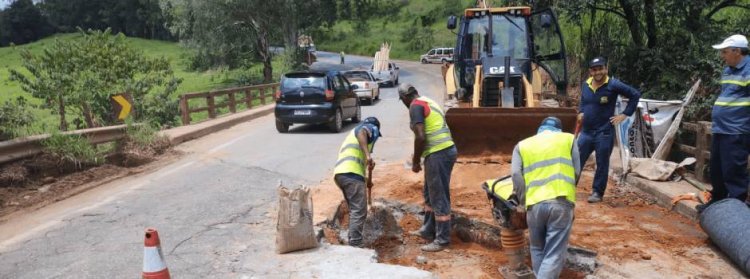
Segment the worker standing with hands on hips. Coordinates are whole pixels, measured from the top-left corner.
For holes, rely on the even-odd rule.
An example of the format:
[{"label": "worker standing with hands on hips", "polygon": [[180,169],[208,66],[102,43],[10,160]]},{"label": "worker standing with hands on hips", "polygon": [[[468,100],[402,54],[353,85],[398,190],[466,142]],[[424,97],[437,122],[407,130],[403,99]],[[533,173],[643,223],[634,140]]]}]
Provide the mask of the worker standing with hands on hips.
[{"label": "worker standing with hands on hips", "polygon": [[519,205],[515,208],[520,211],[526,210],[526,220],[528,225],[530,249],[533,271],[537,278],[558,278],[565,263],[568,241],[573,222],[576,193],[576,186],[581,170],[578,149],[575,143],[573,134],[562,132],[562,123],[557,117],[548,117],[542,121],[536,135],[521,141],[514,148],[512,158],[512,169],[513,192],[519,200]]},{"label": "worker standing with hands on hips", "polygon": [[[617,79],[608,76],[607,61],[602,57],[597,57],[589,62],[589,78],[580,86],[582,87],[578,120],[583,126],[577,142],[580,153],[580,165],[584,166],[592,152],[596,151],[596,168],[591,194],[588,199],[588,203],[596,203],[602,201],[607,185],[610,158],[614,143],[615,133],[615,126],[623,121],[635,112],[640,96],[640,92],[634,88]],[[628,98],[628,103],[622,114],[614,115],[618,95]]]},{"label": "worker standing with hands on hips", "polygon": [[380,132],[380,123],[378,119],[374,117],[368,117],[348,134],[340,148],[336,165],[334,169],[334,180],[336,184],[342,191],[349,209],[349,217],[348,240],[350,246],[363,247],[363,231],[367,213],[367,203],[365,177],[365,165],[370,171],[375,167],[375,163],[371,156],[373,151],[374,145],[378,138],[382,136]]},{"label": "worker standing with hands on hips", "polygon": [[409,110],[411,122],[410,126],[415,136],[414,145],[414,151],[412,159],[412,171],[416,173],[422,171],[421,158],[424,158],[424,184],[423,191],[425,215],[423,225],[418,231],[409,232],[412,235],[418,236],[431,242],[422,246],[421,250],[427,252],[437,252],[446,248],[450,243],[451,217],[450,190],[450,183],[451,173],[457,157],[457,150],[453,141],[442,110],[436,102],[426,97],[420,96],[414,86],[404,83],[399,86],[398,91],[400,99]]},{"label": "worker standing with hands on hips", "polygon": [[701,212],[712,203],[727,198],[735,198],[747,202],[748,184],[747,160],[750,153],[750,59],[748,57],[748,42],[746,37],[742,35],[732,35],[724,40],[721,44],[713,45],[712,48],[719,50],[722,59],[726,65],[721,76],[721,91],[712,109],[712,141],[710,163],[711,182],[712,186],[711,200],[708,204],[696,206],[697,211]]}]

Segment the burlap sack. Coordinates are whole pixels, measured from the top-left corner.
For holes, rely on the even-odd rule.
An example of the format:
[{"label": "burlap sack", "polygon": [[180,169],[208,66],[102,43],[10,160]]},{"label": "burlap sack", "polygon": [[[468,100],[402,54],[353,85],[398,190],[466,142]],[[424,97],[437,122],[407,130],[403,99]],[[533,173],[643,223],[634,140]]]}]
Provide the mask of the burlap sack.
[{"label": "burlap sack", "polygon": [[291,190],[279,185],[279,204],[276,239],[276,252],[280,254],[317,247],[318,243],[314,233],[312,216],[313,212],[313,206],[309,188],[305,187]]}]

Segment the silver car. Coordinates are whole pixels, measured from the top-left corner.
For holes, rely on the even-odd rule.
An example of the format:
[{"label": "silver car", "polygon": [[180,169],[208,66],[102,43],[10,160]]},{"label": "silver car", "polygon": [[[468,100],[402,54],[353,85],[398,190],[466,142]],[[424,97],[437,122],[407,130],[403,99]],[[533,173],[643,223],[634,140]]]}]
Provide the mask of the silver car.
[{"label": "silver car", "polygon": [[369,104],[373,104],[374,100],[379,100],[380,91],[378,82],[373,76],[370,72],[363,70],[353,70],[342,73],[352,85],[357,85],[357,87],[354,91],[361,100],[367,100]]},{"label": "silver car", "polygon": [[453,54],[454,48],[434,48],[429,51],[425,54],[420,56],[420,60],[422,64],[433,63],[438,63],[453,62]]}]

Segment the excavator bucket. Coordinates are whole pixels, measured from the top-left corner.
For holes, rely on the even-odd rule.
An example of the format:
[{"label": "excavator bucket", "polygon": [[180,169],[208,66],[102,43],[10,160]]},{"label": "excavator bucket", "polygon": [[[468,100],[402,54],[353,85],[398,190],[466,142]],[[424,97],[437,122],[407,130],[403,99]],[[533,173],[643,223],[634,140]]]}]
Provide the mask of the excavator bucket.
[{"label": "excavator bucket", "polygon": [[459,153],[463,157],[511,155],[514,147],[519,141],[536,134],[538,128],[544,118],[554,116],[561,120],[565,132],[573,133],[575,127],[577,113],[575,109],[571,108],[507,108],[489,107],[461,108],[457,107],[448,109],[446,113],[446,120]]}]

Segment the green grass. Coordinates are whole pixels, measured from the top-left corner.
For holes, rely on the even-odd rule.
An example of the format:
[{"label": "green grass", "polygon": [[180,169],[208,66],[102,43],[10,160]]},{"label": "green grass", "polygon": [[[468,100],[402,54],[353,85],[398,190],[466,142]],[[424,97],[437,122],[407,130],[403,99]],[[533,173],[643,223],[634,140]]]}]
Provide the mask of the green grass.
[{"label": "green grass", "polygon": [[[237,86],[234,77],[240,74],[242,70],[215,69],[199,72],[188,70],[189,60],[192,50],[182,47],[179,43],[135,38],[126,38],[129,46],[140,51],[147,57],[165,57],[169,61],[176,76],[184,79],[177,90],[178,94],[201,92]],[[22,66],[20,50],[27,49],[36,54],[40,53],[47,47],[51,46],[55,40],[72,40],[81,36],[76,34],[60,34],[49,37],[30,44],[0,48],[0,102],[13,99],[22,96],[29,100],[30,104],[39,105],[44,101],[32,97],[29,93],[23,91],[19,83],[9,80],[10,69],[15,69],[27,73]],[[25,134],[33,134],[51,132],[56,131],[59,121],[58,117],[50,110],[35,108],[34,113],[38,120]],[[247,71],[261,75],[262,71],[262,64],[256,64]],[[274,59],[273,63],[274,71],[274,76],[281,76],[277,73],[281,66],[280,59]],[[196,115],[193,120],[200,120],[206,117]],[[68,120],[72,119],[76,115],[69,115]]]},{"label": "green grass", "polygon": [[[391,50],[390,57],[396,59],[418,61],[420,56],[435,47],[451,47],[455,46],[456,35],[446,28],[447,17],[439,17],[430,27],[433,31],[434,44],[424,49],[416,50],[409,50],[407,44],[399,43],[402,31],[415,23],[414,19],[435,9],[442,8],[443,1],[425,0],[410,0],[406,6],[396,15],[368,20],[369,30],[368,34],[357,34],[354,30],[352,21],[339,21],[329,30],[322,30],[323,35],[314,39],[318,49],[336,52],[343,51],[350,54],[356,54],[366,56],[374,56],[375,52],[379,50],[381,43],[385,41],[391,43]],[[463,7],[468,7],[476,1],[461,0]]]}]

